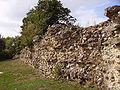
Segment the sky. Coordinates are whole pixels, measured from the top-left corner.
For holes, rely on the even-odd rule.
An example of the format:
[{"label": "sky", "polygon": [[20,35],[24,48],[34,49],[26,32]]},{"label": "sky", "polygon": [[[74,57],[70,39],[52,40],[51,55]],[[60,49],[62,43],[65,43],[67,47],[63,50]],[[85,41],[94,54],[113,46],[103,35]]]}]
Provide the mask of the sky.
[{"label": "sky", "polygon": [[[104,21],[107,20],[107,17],[104,16],[104,9],[110,6],[115,5],[120,5],[120,0],[59,0],[62,2],[63,6],[69,8],[71,11],[71,15],[75,17],[77,20],[76,24],[84,27],[87,26],[94,25]],[[4,37],[14,37],[18,35],[20,35],[21,28],[20,27],[22,24],[22,20],[26,15],[27,12],[36,5],[38,0],[0,0],[0,34]]]}]

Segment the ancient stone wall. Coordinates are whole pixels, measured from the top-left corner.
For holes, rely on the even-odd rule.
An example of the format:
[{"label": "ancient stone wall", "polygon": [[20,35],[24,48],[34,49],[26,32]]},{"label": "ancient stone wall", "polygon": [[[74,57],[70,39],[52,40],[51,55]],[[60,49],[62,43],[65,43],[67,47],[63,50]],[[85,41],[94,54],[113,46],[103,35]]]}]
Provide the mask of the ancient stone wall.
[{"label": "ancient stone wall", "polygon": [[94,83],[99,85],[100,89],[105,90],[120,90],[120,14],[118,13],[120,10],[120,6],[114,6],[106,9],[105,10],[105,15],[110,18],[109,19],[109,20],[94,26],[86,27],[88,28],[73,27],[67,26],[63,24],[60,24],[54,25],[48,28],[48,31],[44,37],[36,36],[33,39],[33,46],[30,48],[24,48],[21,52],[20,58],[25,62],[34,67],[38,69],[39,73],[40,73],[45,76],[50,77],[58,77],[66,79],[73,79],[77,81],[81,84],[94,84]]}]

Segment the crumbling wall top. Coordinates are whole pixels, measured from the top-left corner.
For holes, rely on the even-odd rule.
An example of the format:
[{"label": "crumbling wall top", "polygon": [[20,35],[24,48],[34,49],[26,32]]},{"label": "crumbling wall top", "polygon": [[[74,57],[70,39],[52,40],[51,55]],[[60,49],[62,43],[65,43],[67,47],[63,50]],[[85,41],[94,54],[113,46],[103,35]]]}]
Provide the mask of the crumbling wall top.
[{"label": "crumbling wall top", "polygon": [[105,9],[105,11],[104,15],[108,17],[108,18],[114,22],[118,21],[119,23],[120,19],[120,12],[119,14],[120,10],[120,6],[118,5],[114,5],[116,6],[112,6]]}]

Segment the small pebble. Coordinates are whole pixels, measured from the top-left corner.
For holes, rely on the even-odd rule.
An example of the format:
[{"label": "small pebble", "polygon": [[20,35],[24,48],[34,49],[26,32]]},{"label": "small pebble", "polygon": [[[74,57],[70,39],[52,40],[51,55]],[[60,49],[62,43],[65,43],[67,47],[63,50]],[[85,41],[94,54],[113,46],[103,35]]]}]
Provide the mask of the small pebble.
[{"label": "small pebble", "polygon": [[3,72],[0,72],[0,74],[3,74]]}]

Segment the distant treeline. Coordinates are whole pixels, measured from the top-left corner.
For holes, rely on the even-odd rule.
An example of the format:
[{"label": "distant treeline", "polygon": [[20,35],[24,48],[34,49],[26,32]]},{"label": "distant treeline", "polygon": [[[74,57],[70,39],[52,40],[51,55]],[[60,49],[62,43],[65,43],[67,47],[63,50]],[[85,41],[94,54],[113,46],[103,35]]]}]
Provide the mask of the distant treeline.
[{"label": "distant treeline", "polygon": [[14,38],[10,37],[4,38],[0,37],[0,60],[11,59],[14,55],[19,54],[19,53],[22,48],[20,45],[20,41],[21,43],[20,38],[21,37],[16,37]]},{"label": "distant treeline", "polygon": [[6,59],[11,58],[15,55],[20,53],[20,50],[27,46],[30,47],[32,44],[32,40],[35,35],[38,35],[43,36],[47,31],[48,26],[50,26],[54,24],[63,23],[69,25],[73,25],[73,24],[76,20],[75,18],[70,15],[70,9],[66,8],[64,8],[61,2],[57,0],[38,0],[38,4],[28,12],[26,17],[24,17],[23,21],[23,25],[21,26],[21,30],[22,29],[20,33],[21,33],[21,36],[18,36],[14,38],[9,38],[11,37],[5,38],[0,38],[0,59]]}]

